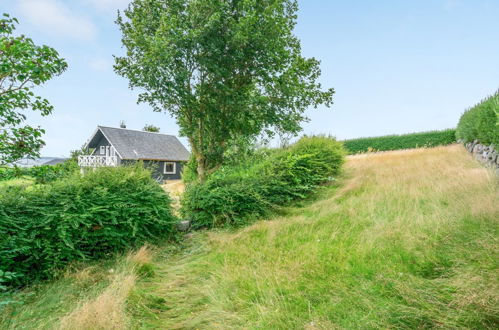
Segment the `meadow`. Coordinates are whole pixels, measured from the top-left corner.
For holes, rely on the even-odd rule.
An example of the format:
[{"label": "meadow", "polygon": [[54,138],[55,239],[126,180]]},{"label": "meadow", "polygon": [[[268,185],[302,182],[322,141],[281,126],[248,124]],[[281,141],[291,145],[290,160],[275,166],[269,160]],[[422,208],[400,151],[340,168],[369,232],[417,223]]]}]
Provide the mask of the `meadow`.
[{"label": "meadow", "polygon": [[279,214],[240,229],[215,229],[188,234],[182,244],[146,248],[105,263],[90,264],[72,269],[61,279],[26,289],[11,299],[25,300],[23,305],[12,304],[0,315],[0,328],[61,328],[70,323],[74,329],[107,329],[109,320],[116,320],[115,329],[140,328],[194,329],[235,328],[277,329],[390,328],[497,328],[499,322],[498,243],[499,195],[497,176],[474,161],[460,144],[445,147],[349,156],[341,179],[325,187],[313,197],[281,210]]}]

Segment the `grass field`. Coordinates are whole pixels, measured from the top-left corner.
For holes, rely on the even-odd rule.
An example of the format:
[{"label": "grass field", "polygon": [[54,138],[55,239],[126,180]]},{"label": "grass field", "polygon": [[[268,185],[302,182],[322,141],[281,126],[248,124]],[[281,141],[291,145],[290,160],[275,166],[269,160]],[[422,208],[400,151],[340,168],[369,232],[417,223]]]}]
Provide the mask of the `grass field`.
[{"label": "grass field", "polygon": [[[122,271],[116,271],[113,263],[72,273],[61,280],[25,291],[26,303],[10,307],[0,320],[0,328],[57,328],[71,321],[76,329],[106,329],[106,314],[121,320],[115,328],[208,329],[242,328],[247,329],[424,328],[497,328],[499,324],[499,196],[498,179],[493,173],[477,164],[461,145],[362,155],[349,157],[343,177],[337,185],[325,188],[316,198],[286,210],[279,216],[236,231],[200,231],[185,240],[183,248],[157,248],[153,259],[145,253],[138,253],[135,264],[148,265],[145,277],[125,257],[117,263]],[[103,305],[107,308],[104,314],[96,311]],[[117,282],[128,284],[120,290]]]}]

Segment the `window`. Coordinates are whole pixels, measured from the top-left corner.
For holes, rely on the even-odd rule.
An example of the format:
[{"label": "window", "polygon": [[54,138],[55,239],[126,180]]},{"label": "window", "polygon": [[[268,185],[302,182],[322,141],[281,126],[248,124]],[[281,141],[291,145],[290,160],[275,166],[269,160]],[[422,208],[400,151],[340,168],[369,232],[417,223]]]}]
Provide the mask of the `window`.
[{"label": "window", "polygon": [[101,155],[105,154],[106,150],[106,147],[104,146],[100,146],[100,153]]},{"label": "window", "polygon": [[176,166],[175,162],[165,162],[164,165],[164,174],[175,174],[176,172]]}]

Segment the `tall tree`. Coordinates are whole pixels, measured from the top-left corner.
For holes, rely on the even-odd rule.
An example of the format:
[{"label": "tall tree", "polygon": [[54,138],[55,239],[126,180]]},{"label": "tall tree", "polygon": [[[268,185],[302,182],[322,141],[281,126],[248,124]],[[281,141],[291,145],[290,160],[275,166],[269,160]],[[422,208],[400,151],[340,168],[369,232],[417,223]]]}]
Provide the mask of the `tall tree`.
[{"label": "tall tree", "polygon": [[18,22],[15,18],[11,18],[5,13],[0,20],[0,166],[8,164],[24,157],[38,157],[40,148],[45,144],[41,137],[45,131],[41,128],[24,124],[27,118],[24,110],[31,110],[36,111],[47,117],[54,109],[47,100],[35,95],[31,89],[35,86],[40,85],[55,76],[60,74],[67,68],[67,64],[54,49],[47,46],[38,46],[29,38],[23,35],[14,36],[15,26]]},{"label": "tall tree", "polygon": [[116,58],[115,72],[129,79],[130,87],[142,89],[137,101],[149,103],[156,112],[167,111],[177,120],[182,135],[187,136],[197,163],[197,171],[201,180],[223,163],[225,152],[235,140],[260,134],[290,133],[295,134],[301,130],[300,124],[305,120],[304,111],[310,106],[331,105],[334,89],[323,90],[318,82],[320,71],[319,62],[313,58],[304,58],[301,54],[300,40],[292,33],[296,24],[297,0],[133,0],[124,14],[118,14],[117,22],[123,34],[122,41],[126,49],[126,56]]}]

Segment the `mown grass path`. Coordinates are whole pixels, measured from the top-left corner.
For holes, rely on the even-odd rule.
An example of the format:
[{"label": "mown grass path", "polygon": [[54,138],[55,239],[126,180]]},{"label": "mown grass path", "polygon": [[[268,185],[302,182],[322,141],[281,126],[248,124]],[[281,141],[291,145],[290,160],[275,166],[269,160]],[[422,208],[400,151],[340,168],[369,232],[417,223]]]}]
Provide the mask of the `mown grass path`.
[{"label": "mown grass path", "polygon": [[344,178],[339,188],[329,187],[316,202],[290,210],[284,215],[268,221],[261,221],[241,230],[197,233],[189,241],[185,250],[172,256],[166,250],[156,255],[154,277],[139,281],[129,301],[129,312],[134,328],[191,329],[225,329],[229,328],[262,329],[409,328],[441,327],[446,328],[497,328],[499,324],[499,224],[499,193],[497,177],[476,163],[460,145],[445,147],[349,157]]}]

